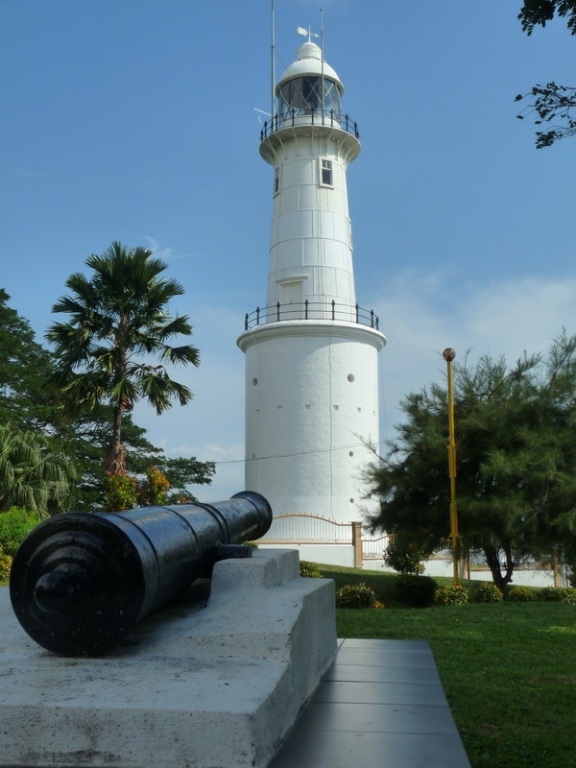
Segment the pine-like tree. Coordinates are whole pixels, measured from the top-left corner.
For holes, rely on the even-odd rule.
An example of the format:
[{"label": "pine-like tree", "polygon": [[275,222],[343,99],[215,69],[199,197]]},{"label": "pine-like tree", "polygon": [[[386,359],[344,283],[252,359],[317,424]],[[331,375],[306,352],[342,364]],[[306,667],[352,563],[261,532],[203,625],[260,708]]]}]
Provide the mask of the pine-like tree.
[{"label": "pine-like tree", "polygon": [[[457,456],[457,495],[461,545],[467,551],[482,551],[496,584],[501,588],[511,581],[517,559],[528,556],[540,558],[573,549],[576,539],[576,340],[563,334],[555,342],[547,356],[525,356],[509,369],[504,359],[481,358],[477,365],[454,365]],[[384,457],[367,472],[372,491],[381,501],[381,510],[369,520],[373,528],[401,534],[404,540],[429,552],[444,546],[450,529],[447,465],[448,422],[446,390],[435,384],[405,398],[401,406],[406,418]]]}]

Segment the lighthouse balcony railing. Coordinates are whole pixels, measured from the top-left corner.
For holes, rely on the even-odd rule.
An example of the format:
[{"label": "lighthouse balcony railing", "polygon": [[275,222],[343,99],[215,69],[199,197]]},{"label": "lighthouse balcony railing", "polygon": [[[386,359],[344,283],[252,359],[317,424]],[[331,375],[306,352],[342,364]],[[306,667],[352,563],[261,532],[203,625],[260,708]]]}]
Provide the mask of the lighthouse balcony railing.
[{"label": "lighthouse balcony railing", "polygon": [[302,302],[278,303],[262,307],[258,307],[250,313],[246,313],[244,326],[246,331],[259,325],[279,322],[308,320],[315,321],[322,320],[348,322],[364,325],[377,330],[379,329],[379,319],[373,310],[362,309],[358,304],[352,305],[341,304],[334,301],[314,301],[306,300]]},{"label": "lighthouse balcony railing", "polygon": [[352,120],[348,114],[344,115],[338,113],[333,109],[327,110],[323,109],[309,108],[293,109],[275,115],[263,124],[260,135],[260,141],[279,131],[297,126],[310,125],[324,126],[346,131],[359,140],[360,136],[357,123]]}]

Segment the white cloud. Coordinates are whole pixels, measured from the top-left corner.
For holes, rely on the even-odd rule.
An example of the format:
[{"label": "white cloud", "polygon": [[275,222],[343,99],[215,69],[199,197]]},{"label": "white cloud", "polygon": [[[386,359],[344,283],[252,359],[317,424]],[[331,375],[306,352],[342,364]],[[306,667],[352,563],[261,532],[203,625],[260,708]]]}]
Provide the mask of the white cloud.
[{"label": "white cloud", "polygon": [[168,260],[172,254],[172,249],[168,247],[161,247],[158,241],[154,238],[147,235],[143,237],[147,242],[148,248],[152,253],[155,257]]},{"label": "white cloud", "polygon": [[380,317],[380,327],[389,340],[381,355],[381,382],[383,401],[382,424],[382,439],[391,438],[393,425],[400,419],[399,402],[410,392],[417,391],[433,381],[441,381],[445,373],[445,363],[441,356],[442,349],[450,346],[457,350],[457,360],[462,360],[468,351],[472,362],[485,353],[494,358],[504,355],[510,365],[526,351],[530,353],[545,352],[565,326],[568,333],[576,333],[576,277],[560,278],[526,278],[502,281],[480,286],[469,286],[457,292],[452,291],[449,273],[440,276],[423,273],[419,275],[412,272],[408,277],[400,276],[373,304]]},{"label": "white cloud", "polygon": [[145,234],[144,239],[147,243],[148,248],[156,258],[159,258],[166,261],[172,260],[173,261],[178,261],[192,258],[194,254],[186,252],[180,253],[175,253],[173,248],[169,246],[163,246],[153,237]]},{"label": "white cloud", "polygon": [[[503,354],[511,365],[524,352],[545,352],[564,325],[569,333],[576,331],[576,278],[556,279],[527,278],[494,282],[490,285],[470,286],[453,293],[453,273],[448,269],[440,273],[408,272],[397,276],[380,296],[372,302],[389,342],[380,355],[381,396],[381,440],[390,439],[401,416],[399,402],[410,392],[417,391],[431,382],[444,380],[446,365],[441,355],[443,349],[449,346],[456,348],[458,361],[469,351],[472,362],[484,353],[496,358]],[[208,308],[196,306],[197,325],[194,339],[205,353],[199,369],[182,369],[176,378],[191,387],[195,394],[195,400],[185,408],[175,407],[158,418],[149,408],[139,407],[135,420],[148,429],[150,441],[163,447],[168,456],[194,456],[202,461],[217,461],[217,473],[212,486],[201,491],[206,500],[222,499],[244,488],[244,359],[234,344],[239,330],[236,313],[212,305]]]}]

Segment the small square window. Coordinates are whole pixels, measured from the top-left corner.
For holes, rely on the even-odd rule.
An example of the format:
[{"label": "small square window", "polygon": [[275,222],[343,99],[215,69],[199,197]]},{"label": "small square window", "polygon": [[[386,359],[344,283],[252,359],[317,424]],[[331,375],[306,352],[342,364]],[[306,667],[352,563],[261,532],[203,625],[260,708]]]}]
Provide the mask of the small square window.
[{"label": "small square window", "polygon": [[321,185],[333,187],[333,176],[332,161],[325,159],[321,159]]}]

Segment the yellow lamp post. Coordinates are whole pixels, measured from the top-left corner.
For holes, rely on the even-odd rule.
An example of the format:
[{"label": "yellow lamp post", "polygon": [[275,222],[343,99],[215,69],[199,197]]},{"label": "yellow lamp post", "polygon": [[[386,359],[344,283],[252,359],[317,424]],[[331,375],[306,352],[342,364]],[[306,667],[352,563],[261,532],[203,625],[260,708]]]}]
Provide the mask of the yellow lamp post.
[{"label": "yellow lamp post", "polygon": [[459,538],[456,493],[456,450],[455,435],[454,412],[454,395],[452,363],[456,355],[455,349],[447,348],[443,351],[443,357],[447,363],[448,401],[448,422],[449,432],[448,455],[448,463],[450,486],[450,536],[452,541],[453,557],[453,581],[456,586],[458,583],[458,567],[459,549],[458,542]]}]

